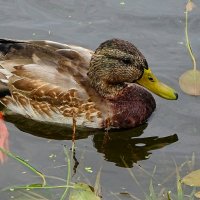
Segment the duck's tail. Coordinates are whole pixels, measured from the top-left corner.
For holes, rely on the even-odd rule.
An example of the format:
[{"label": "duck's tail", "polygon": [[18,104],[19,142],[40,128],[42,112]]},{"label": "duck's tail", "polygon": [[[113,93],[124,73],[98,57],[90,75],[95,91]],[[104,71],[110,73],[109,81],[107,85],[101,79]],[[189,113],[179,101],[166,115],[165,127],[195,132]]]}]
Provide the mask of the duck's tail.
[{"label": "duck's tail", "polygon": [[6,95],[10,95],[10,92],[8,88],[8,80],[11,75],[11,74],[8,70],[3,67],[4,57],[5,55],[11,51],[13,44],[15,44],[15,41],[4,39],[0,39],[0,98],[6,96]]},{"label": "duck's tail", "polygon": [[7,95],[10,95],[10,92],[8,86],[8,79],[10,76],[9,74],[9,76],[5,74],[8,74],[8,71],[1,66],[1,62],[0,64],[0,98],[1,98]]},{"label": "duck's tail", "polygon": [[0,64],[0,98],[1,98],[7,95],[10,95],[10,92],[8,86],[8,80],[9,76],[6,75],[7,71],[8,70],[3,69],[3,68]]}]

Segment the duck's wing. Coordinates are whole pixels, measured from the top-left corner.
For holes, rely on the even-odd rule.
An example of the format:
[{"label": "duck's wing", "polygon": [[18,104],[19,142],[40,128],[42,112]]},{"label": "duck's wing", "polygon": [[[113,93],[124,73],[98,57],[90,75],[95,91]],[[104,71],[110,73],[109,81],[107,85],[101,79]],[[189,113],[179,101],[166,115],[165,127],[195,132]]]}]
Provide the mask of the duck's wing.
[{"label": "duck's wing", "polygon": [[[80,91],[83,96],[85,92],[82,85],[80,83],[85,81],[86,78],[87,68],[89,64],[89,59],[85,57],[85,55],[66,45],[62,45],[57,43],[42,41],[22,41],[0,40],[0,63],[2,76],[4,76],[1,80],[5,85],[8,81],[8,86],[10,91],[16,90],[20,93],[24,93],[25,96],[29,96],[31,98],[30,93],[35,89],[46,87],[58,87],[66,91],[73,89]],[[48,90],[44,88],[46,92]],[[7,79],[6,81],[5,76]]]},{"label": "duck's wing", "polygon": [[[2,75],[1,82],[7,85],[11,93],[11,97],[6,97],[1,100],[3,104],[18,113],[29,116],[31,118],[37,118],[37,114],[45,114],[45,116],[52,118],[52,113],[56,113],[68,116],[75,110],[81,115],[86,113],[89,117],[88,111],[97,112],[94,108],[94,103],[91,101],[89,93],[91,93],[90,88],[87,92],[88,87],[87,76],[87,70],[92,52],[91,50],[83,49],[85,48],[70,45],[66,45],[49,41],[20,41],[6,40],[0,39],[0,72]],[[20,107],[24,109],[22,113],[22,109],[19,110]],[[91,109],[87,109],[89,105]]]},{"label": "duck's wing", "polygon": [[[75,78],[69,76],[86,76],[87,71],[92,53],[92,51],[78,46],[67,45],[49,41],[18,41],[6,40],[0,39],[0,56],[1,76],[6,76],[8,77],[13,74],[13,72],[19,76],[26,76],[29,74],[34,79],[40,79],[48,82],[54,84],[58,85],[63,86],[63,82],[67,81],[68,78],[70,81]],[[6,82],[5,77],[1,78],[2,82]],[[17,66],[21,66],[21,68],[17,68]]]},{"label": "duck's wing", "polygon": [[37,45],[42,46],[40,47],[45,47],[52,50],[57,52],[72,59],[77,59],[77,55],[79,58],[80,59],[88,64],[90,62],[91,56],[94,52],[92,50],[88,49],[78,46],[65,44],[52,41],[44,40],[32,40],[28,41],[30,42]]}]

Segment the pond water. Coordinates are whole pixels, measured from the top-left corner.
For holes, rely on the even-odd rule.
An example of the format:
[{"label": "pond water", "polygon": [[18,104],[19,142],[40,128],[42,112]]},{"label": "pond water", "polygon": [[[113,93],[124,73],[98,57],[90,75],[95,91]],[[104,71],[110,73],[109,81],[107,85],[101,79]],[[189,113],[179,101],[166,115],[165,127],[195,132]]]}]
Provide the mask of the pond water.
[{"label": "pond water", "polygon": [[[25,39],[44,39],[83,46],[94,50],[102,42],[111,38],[120,38],[132,42],[142,51],[155,74],[164,82],[176,89],[180,98],[176,101],[168,101],[156,96],[157,108],[146,124],[135,129],[108,132],[111,139],[105,142],[105,136],[103,131],[86,130],[77,130],[75,156],[77,165],[72,178],[73,182],[79,181],[94,184],[97,174],[101,167],[101,183],[103,199],[110,200],[118,198],[111,193],[119,194],[120,200],[131,199],[127,194],[132,194],[140,199],[144,199],[143,189],[147,194],[151,178],[147,173],[151,174],[156,166],[154,177],[155,189],[160,191],[164,186],[175,192],[175,183],[176,177],[173,173],[175,169],[175,162],[179,165],[192,158],[192,154],[195,153],[196,164],[195,169],[199,169],[200,129],[200,97],[188,96],[181,91],[178,84],[178,77],[192,66],[184,44],[184,8],[186,1],[180,0],[167,0],[163,1],[157,0],[122,0],[88,0],[84,1],[78,0],[14,0],[0,0],[0,38]],[[9,139],[10,150],[26,160],[41,172],[50,176],[65,178],[67,170],[63,145],[66,145],[69,150],[72,144],[71,139],[72,130],[38,123],[15,116],[6,119],[6,124],[10,134]],[[34,175],[26,168],[14,160],[10,159],[0,167],[0,189],[10,186],[37,183],[41,180]],[[197,58],[197,62],[200,63],[199,53],[200,49],[200,4],[196,0],[197,8],[190,14],[189,27],[192,46]],[[35,191],[49,199],[60,199],[63,190],[54,190],[52,191]],[[17,198],[20,194],[16,192],[7,192],[1,192],[0,199],[4,200]],[[141,186],[138,186],[128,171],[127,166],[134,173]],[[49,184],[61,184],[59,180],[49,179]],[[91,166],[92,174],[84,169]],[[126,163],[126,168],[122,161],[122,157]],[[159,187],[158,183],[164,184]],[[187,173],[186,169],[183,174]]]}]

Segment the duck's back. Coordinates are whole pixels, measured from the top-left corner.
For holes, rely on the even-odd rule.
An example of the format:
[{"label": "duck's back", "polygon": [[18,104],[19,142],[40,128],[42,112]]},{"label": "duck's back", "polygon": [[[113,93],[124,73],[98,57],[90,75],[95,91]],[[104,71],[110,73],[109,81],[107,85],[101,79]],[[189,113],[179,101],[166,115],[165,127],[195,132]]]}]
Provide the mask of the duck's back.
[{"label": "duck's back", "polygon": [[100,128],[102,125],[102,114],[97,105],[99,100],[96,96],[95,92],[89,85],[87,78],[87,72],[91,56],[93,52],[87,49],[81,47],[57,43],[49,41],[22,41],[0,40],[0,80],[4,94],[8,86],[8,93],[10,92],[12,96],[6,96],[0,100],[8,109],[14,112],[36,120],[43,121],[66,124],[72,124],[72,117],[75,117],[77,125],[96,128]]}]

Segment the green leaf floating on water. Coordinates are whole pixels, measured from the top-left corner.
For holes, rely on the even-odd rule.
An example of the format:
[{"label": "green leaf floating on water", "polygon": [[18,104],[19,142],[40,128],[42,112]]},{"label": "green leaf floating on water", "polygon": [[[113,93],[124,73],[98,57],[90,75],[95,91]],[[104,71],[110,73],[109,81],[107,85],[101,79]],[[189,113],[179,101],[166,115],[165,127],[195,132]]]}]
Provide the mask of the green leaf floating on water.
[{"label": "green leaf floating on water", "polygon": [[94,192],[90,186],[84,183],[76,183],[70,193],[69,200],[101,200],[101,198],[100,197],[96,196]]},{"label": "green leaf floating on water", "polygon": [[184,177],[181,182],[187,185],[196,187],[200,186],[200,168],[199,170],[193,171]]}]

